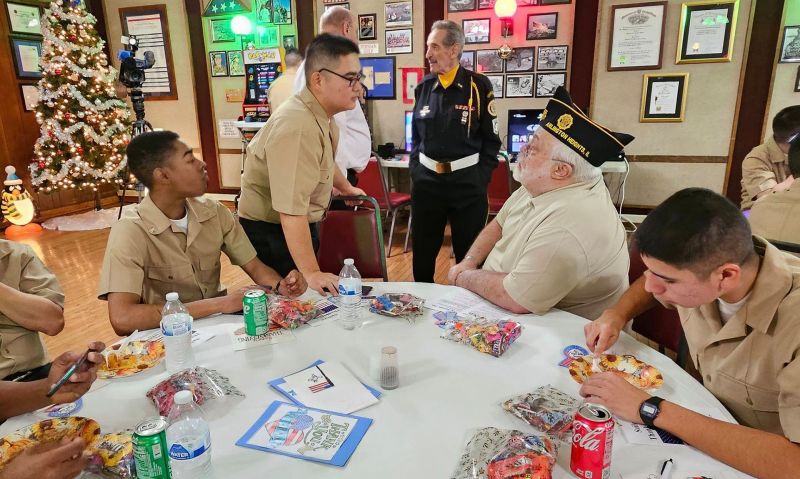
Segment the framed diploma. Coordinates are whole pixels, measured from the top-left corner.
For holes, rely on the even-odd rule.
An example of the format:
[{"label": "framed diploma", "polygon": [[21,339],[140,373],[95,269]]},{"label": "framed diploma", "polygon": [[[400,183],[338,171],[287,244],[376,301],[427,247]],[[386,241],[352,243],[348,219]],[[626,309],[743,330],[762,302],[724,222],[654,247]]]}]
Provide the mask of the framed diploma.
[{"label": "framed diploma", "polygon": [[663,42],[667,5],[666,1],[612,6],[611,25],[607,67],[607,71],[660,69],[663,49]]},{"label": "framed diploma", "polygon": [[9,21],[9,26],[12,34],[23,34],[42,35],[40,19],[41,15],[39,6],[7,2],[6,5],[6,11]]},{"label": "framed diploma", "polygon": [[14,60],[17,76],[19,78],[41,78],[42,74],[40,66],[40,61],[42,49],[42,40],[36,40],[11,37],[12,55]]},{"label": "framed diploma", "polygon": [[677,73],[675,74],[644,74],[640,118],[640,122],[683,122],[687,94],[689,73]]},{"label": "framed diploma", "polygon": [[738,0],[731,0],[718,2],[694,2],[682,4],[676,63],[727,62],[731,61],[739,4]]}]

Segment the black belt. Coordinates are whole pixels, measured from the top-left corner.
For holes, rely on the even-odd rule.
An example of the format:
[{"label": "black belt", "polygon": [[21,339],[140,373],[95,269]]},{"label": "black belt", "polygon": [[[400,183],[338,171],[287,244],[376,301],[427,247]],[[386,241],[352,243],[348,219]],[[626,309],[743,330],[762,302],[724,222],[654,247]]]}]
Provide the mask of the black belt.
[{"label": "black belt", "polygon": [[24,382],[32,381],[42,379],[47,377],[51,367],[51,362],[42,366],[25,371],[20,371],[9,375],[2,379],[3,381]]}]

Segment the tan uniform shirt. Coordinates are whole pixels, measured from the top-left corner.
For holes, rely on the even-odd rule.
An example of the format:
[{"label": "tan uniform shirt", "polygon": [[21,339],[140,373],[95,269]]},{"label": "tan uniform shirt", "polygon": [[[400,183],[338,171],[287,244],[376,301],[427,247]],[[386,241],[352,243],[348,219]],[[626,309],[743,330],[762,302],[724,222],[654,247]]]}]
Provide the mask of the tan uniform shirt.
[{"label": "tan uniform shirt", "polygon": [[753,233],[768,239],[800,244],[800,182],[796,181],[789,189],[770,193],[756,201],[752,206],[749,219]]},{"label": "tan uniform shirt", "polygon": [[242,218],[280,224],[280,213],[297,216],[307,216],[309,223],[316,223],[322,219],[331,197],[335,164],[334,155],[338,140],[338,129],[309,90],[305,87],[301,92],[290,98],[270,119],[248,145],[246,161],[242,181],[239,213]]},{"label": "tan uniform shirt", "polygon": [[[64,305],[64,294],[56,278],[39,259],[29,246],[0,239],[0,282],[16,290],[48,299],[63,309]],[[0,312],[0,379],[14,373],[35,368],[48,363],[49,359],[39,333],[22,327]]]},{"label": "tan uniform shirt", "polygon": [[717,301],[697,308],[677,308],[680,316],[692,358],[704,381],[704,386],[715,395],[742,424],[766,431],[783,435],[793,442],[800,443],[800,314],[800,259],[779,250],[758,237],[754,237],[757,251],[762,258],[759,273],[748,300],[738,312],[723,325],[721,321]]},{"label": "tan uniform shirt", "polygon": [[188,217],[188,236],[170,221],[148,196],[143,202],[112,227],[103,261],[98,294],[100,299],[106,299],[109,293],[121,292],[138,294],[144,304],[164,304],[167,292],[178,292],[182,303],[224,295],[226,291],[220,280],[220,251],[225,252],[233,265],[244,265],[256,257],[256,252],[230,211],[222,204],[209,198],[201,197],[186,200]]},{"label": "tan uniform shirt", "polygon": [[761,192],[773,188],[776,184],[785,180],[790,174],[787,154],[783,153],[774,139],[770,137],[767,141],[751,150],[742,162],[742,196],[741,209],[745,210],[751,207],[756,196]]},{"label": "tan uniform shirt", "polygon": [[607,308],[614,304],[628,287],[629,258],[626,245],[626,234],[601,177],[594,181],[579,183],[555,190],[533,198],[524,187],[518,189],[507,201],[496,218],[502,229],[502,237],[494,247],[483,265],[483,269],[508,273],[503,282],[505,290],[519,304],[535,314],[543,314],[554,307],[594,320]]},{"label": "tan uniform shirt", "polygon": [[297,73],[297,69],[295,68],[282,73],[271,85],[268,90],[268,98],[271,109],[273,113],[277,111],[280,106],[294,94],[294,83]]}]

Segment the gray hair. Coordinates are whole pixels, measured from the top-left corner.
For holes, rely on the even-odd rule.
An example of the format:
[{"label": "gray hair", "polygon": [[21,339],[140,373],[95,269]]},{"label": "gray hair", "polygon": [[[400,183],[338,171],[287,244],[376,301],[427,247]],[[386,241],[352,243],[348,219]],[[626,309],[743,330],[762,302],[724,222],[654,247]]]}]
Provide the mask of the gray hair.
[{"label": "gray hair", "polygon": [[341,6],[332,6],[323,13],[319,21],[319,32],[321,33],[326,32],[327,28],[338,29],[343,25],[347,23],[353,25],[354,21],[353,14],[347,9]]},{"label": "gray hair", "polygon": [[465,43],[465,36],[461,27],[461,26],[454,22],[449,20],[438,20],[433,23],[431,27],[431,31],[438,29],[446,32],[443,42],[445,47],[449,47],[454,45],[458,45],[459,55],[462,51]]},{"label": "gray hair", "polygon": [[302,53],[298,50],[293,48],[286,50],[284,60],[287,68],[296,67],[303,61],[303,57]]},{"label": "gray hair", "polygon": [[572,166],[573,171],[572,175],[576,182],[582,182],[591,181],[601,176],[601,169],[592,165],[576,152],[561,141],[556,141],[553,146],[551,152],[551,160],[566,163]]}]

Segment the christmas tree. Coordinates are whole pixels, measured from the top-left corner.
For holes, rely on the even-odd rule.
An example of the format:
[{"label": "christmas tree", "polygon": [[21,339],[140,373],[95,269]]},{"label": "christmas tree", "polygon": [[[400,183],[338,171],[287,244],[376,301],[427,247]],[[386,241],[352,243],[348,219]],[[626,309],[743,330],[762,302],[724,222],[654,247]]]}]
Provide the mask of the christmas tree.
[{"label": "christmas tree", "polygon": [[131,120],[127,103],[117,98],[114,83],[118,72],[109,64],[103,49],[104,41],[100,39],[94,27],[96,18],[84,10],[81,0],[71,0],[68,6],[59,0],[54,0],[44,14],[42,19],[43,43],[41,66],[43,76],[38,85],[40,99],[36,111],[41,134],[34,147],[34,158],[29,167],[34,188],[39,191],[49,192],[60,189],[91,189],[95,191],[104,183],[122,184],[126,165],[124,149],[128,142]]}]

